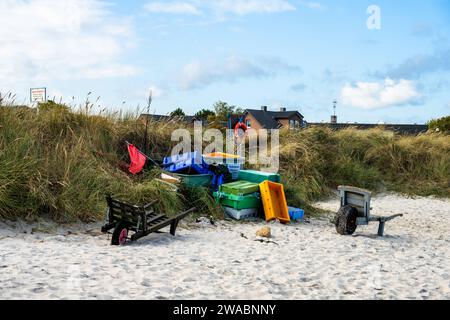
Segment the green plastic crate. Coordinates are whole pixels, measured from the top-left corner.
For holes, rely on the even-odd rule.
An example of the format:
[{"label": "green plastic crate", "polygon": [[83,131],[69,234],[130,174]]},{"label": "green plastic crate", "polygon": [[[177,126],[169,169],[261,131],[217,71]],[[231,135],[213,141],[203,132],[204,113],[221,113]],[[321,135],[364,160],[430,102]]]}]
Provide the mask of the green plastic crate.
[{"label": "green plastic crate", "polygon": [[243,180],[254,183],[259,184],[265,181],[269,181],[277,183],[281,183],[281,178],[279,174],[270,173],[258,171],[250,170],[241,170],[239,173],[239,180]]},{"label": "green plastic crate", "polygon": [[215,192],[214,195],[215,200],[223,206],[229,207],[233,208],[237,210],[248,209],[256,208],[256,209],[260,208],[261,204],[261,200],[258,193],[242,196],[238,196],[231,194],[223,193],[219,192]]},{"label": "green plastic crate", "polygon": [[206,187],[210,185],[213,177],[212,174],[189,175],[180,174],[173,174],[173,176],[180,178],[183,183],[189,187]]},{"label": "green plastic crate", "polygon": [[259,192],[259,186],[258,184],[246,181],[238,181],[234,182],[221,185],[219,189],[220,192],[225,193],[236,195],[240,196]]}]

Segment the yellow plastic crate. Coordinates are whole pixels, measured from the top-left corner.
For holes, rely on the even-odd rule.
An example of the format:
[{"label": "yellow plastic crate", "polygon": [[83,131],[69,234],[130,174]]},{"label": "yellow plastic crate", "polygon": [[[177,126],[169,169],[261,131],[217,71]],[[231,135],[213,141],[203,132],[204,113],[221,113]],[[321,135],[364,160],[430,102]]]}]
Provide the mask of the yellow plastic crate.
[{"label": "yellow plastic crate", "polygon": [[269,181],[265,181],[259,185],[260,187],[261,198],[263,203],[266,219],[267,222],[277,219],[284,224],[290,223],[290,218],[286,199],[283,185]]},{"label": "yellow plastic crate", "polygon": [[212,153],[204,155],[204,157],[215,158],[225,158],[238,159],[241,157],[237,155],[223,153],[219,152],[215,152],[213,153]]}]

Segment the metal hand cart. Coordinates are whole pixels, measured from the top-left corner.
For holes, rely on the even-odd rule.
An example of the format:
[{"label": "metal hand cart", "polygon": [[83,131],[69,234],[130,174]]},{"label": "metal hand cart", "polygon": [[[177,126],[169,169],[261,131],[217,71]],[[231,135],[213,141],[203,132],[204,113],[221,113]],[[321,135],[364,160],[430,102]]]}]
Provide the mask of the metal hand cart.
[{"label": "metal hand cart", "polygon": [[398,214],[390,216],[384,217],[371,215],[371,192],[367,190],[349,186],[339,186],[341,206],[335,217],[335,223],[337,232],[342,235],[352,235],[356,230],[358,226],[367,225],[371,222],[379,222],[378,236],[383,237],[384,235],[385,223],[398,217],[402,217],[402,214]]}]

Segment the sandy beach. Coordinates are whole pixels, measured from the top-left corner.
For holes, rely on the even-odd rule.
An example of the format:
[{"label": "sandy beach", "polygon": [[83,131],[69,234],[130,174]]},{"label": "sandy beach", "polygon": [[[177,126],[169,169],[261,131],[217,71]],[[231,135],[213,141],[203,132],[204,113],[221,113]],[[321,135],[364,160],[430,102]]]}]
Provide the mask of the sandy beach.
[{"label": "sandy beach", "polygon": [[[406,216],[387,223],[385,238],[376,237],[378,223],[359,228],[354,236],[339,236],[327,217],[285,226],[275,223],[270,224],[273,236],[270,242],[260,242],[254,233],[266,224],[262,222],[247,223],[221,222],[212,225],[206,221],[181,225],[176,238],[166,234],[156,234],[124,247],[111,247],[108,236],[99,232],[99,224],[65,226],[56,228],[51,225],[30,225],[19,223],[0,223],[0,299],[450,299],[450,200],[430,198],[409,198],[392,194],[376,196],[373,202],[373,214],[386,215],[402,213]],[[337,198],[315,204],[321,208],[337,211],[339,203]]]}]

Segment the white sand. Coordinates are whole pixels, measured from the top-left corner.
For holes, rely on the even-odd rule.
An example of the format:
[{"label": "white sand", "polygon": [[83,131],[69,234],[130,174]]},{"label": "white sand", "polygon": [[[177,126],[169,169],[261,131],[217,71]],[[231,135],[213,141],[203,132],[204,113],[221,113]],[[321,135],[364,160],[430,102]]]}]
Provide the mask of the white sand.
[{"label": "white sand", "polygon": [[[111,247],[107,236],[97,233],[98,225],[81,226],[56,230],[51,234],[30,233],[31,226],[0,224],[0,299],[7,299],[208,299],[450,299],[450,201],[427,198],[411,199],[394,195],[376,197],[373,202],[374,214],[385,215],[402,213],[406,216],[386,224],[386,238],[376,238],[378,223],[359,228],[354,236],[339,236],[327,219],[287,226],[271,223],[274,243],[255,242],[255,233],[264,223],[239,224],[222,223],[217,226],[202,223],[194,228],[181,228],[175,238],[165,234],[153,235],[126,247]],[[317,205],[323,208],[337,211],[338,201],[334,199]],[[79,234],[68,234],[68,229]]]}]

